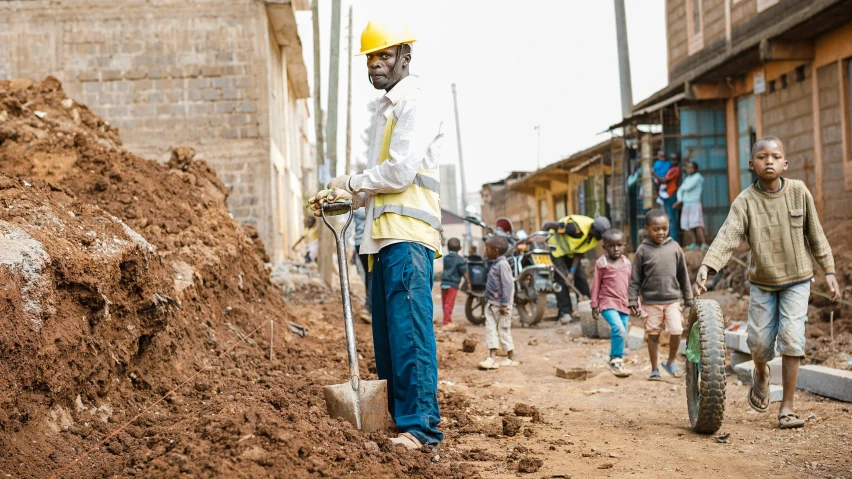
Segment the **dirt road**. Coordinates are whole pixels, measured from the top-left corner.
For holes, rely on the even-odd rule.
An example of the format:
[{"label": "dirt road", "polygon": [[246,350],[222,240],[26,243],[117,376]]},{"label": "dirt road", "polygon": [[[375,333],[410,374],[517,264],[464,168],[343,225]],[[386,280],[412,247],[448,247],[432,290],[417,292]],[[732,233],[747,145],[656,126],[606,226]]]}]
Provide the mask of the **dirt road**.
[{"label": "dirt road", "polygon": [[[485,460],[474,462],[483,477],[505,477],[517,475],[516,457],[535,456],[543,461],[541,468],[529,477],[765,477],[852,477],[852,406],[797,391],[798,413],[811,418],[804,429],[783,432],[776,428],[777,402],[768,414],[754,413],[746,403],[747,386],[739,386],[735,375],[728,378],[725,422],[720,432],[730,434],[727,444],[718,442],[714,436],[695,435],[689,427],[683,379],[674,379],[665,374],[662,382],[647,382],[650,370],[646,349],[630,351],[624,359],[635,374],[628,379],[617,379],[606,370],[609,340],[583,340],[577,324],[564,327],[551,320],[532,328],[520,328],[516,320],[513,332],[520,367],[480,372],[475,365],[486,356],[483,341],[472,355],[461,352],[461,342],[470,333],[484,338],[484,327],[473,326],[463,318],[463,307],[456,306],[454,320],[466,326],[467,333],[438,333],[441,392],[470,397],[469,417],[482,428],[480,434],[463,434],[446,446],[450,450],[481,450],[483,454],[473,455]],[[542,411],[544,423],[535,423],[524,417],[522,431],[514,437],[502,436],[502,415],[510,418],[517,403],[535,406]],[[556,378],[555,367],[583,367],[595,375],[583,382]]]}]

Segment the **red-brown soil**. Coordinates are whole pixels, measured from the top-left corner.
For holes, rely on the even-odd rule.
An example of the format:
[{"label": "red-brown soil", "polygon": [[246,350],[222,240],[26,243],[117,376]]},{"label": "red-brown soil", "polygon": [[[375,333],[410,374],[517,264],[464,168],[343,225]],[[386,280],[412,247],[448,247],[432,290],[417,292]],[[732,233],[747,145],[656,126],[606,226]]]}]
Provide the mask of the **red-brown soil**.
[{"label": "red-brown soil", "polygon": [[[192,148],[178,148],[168,165],[146,160],[123,149],[117,131],[85,107],[66,98],[58,81],[50,77],[39,84],[0,81],[0,250],[0,280],[0,391],[0,473],[14,477],[49,477],[80,457],[61,477],[390,477],[475,477],[469,466],[454,464],[460,453],[442,452],[438,463],[429,452],[408,453],[393,449],[382,434],[367,436],[326,415],[321,386],[345,381],[345,353],[337,301],[291,310],[269,279],[268,260],[254,231],[238,227],[226,209],[227,190],[205,162],[194,160]],[[201,368],[207,369],[91,453],[86,452]],[[359,343],[363,376],[374,379],[371,343]],[[465,405],[459,399],[441,397],[448,419]],[[309,334],[304,339],[288,331],[285,320],[308,326]],[[269,322],[275,322],[275,360],[269,361]],[[369,338],[368,330],[359,326],[359,339]],[[450,443],[459,433],[449,425]]]}]

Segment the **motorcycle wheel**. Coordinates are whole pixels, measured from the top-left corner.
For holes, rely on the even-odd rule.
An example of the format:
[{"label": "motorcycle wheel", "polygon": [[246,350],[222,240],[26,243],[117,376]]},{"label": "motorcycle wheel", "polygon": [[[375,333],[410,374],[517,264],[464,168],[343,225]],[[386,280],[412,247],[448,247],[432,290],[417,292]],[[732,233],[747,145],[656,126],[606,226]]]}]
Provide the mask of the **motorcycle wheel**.
[{"label": "motorcycle wheel", "polygon": [[485,321],[485,312],[486,300],[484,296],[479,297],[469,294],[467,297],[465,305],[465,316],[473,325],[482,325]]},{"label": "motorcycle wheel", "polygon": [[520,322],[525,325],[531,325],[539,323],[543,318],[546,307],[546,294],[537,294],[534,301],[527,300],[522,303],[517,304]]},{"label": "motorcycle wheel", "polygon": [[689,330],[692,334],[692,328],[698,328],[697,332],[700,342],[700,358],[698,363],[686,360],[686,390],[689,420],[694,431],[703,434],[713,434],[721,428],[724,414],[726,377],[724,323],[719,304],[712,300],[696,300],[689,314]]}]

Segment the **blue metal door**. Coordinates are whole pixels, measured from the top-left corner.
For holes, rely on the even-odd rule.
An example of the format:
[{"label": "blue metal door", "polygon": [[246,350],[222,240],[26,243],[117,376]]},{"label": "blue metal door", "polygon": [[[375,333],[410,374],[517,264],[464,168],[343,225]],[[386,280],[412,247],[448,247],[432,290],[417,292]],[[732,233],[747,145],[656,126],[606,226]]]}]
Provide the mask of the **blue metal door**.
[{"label": "blue metal door", "polygon": [[696,162],[704,179],[702,202],[708,236],[714,237],[725,220],[729,207],[729,196],[727,170],[725,111],[723,107],[714,108],[700,107],[682,107],[680,111],[680,143],[682,159]]}]

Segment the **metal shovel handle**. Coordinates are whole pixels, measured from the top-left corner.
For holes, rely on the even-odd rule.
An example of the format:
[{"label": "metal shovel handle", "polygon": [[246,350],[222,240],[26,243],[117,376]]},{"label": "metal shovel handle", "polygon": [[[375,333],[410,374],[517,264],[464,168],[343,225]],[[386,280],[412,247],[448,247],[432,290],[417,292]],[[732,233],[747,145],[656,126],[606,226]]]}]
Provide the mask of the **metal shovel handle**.
[{"label": "metal shovel handle", "polygon": [[[349,285],[348,271],[346,257],[345,233],[352,220],[353,214],[351,199],[342,202],[328,203],[324,202],[321,206],[321,217],[328,228],[333,232],[336,243],[340,283],[344,314],[345,332],[350,373],[350,383],[353,389],[357,394],[360,386],[360,380],[358,362],[358,355],[355,341],[352,308]],[[343,228],[339,231],[329,222],[325,212],[342,212],[349,212]]]}]

